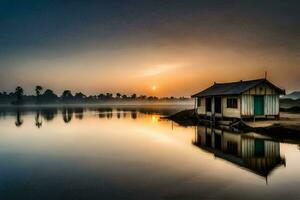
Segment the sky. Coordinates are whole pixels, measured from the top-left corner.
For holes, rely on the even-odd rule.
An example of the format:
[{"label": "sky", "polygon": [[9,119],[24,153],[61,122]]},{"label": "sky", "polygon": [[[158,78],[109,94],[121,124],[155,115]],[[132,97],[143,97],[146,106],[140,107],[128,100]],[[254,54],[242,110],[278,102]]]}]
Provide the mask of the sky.
[{"label": "sky", "polygon": [[100,1],[84,0],[80,1],[34,0],[21,1],[13,0],[0,0],[0,90],[13,91],[16,86],[21,85],[27,94],[33,93],[35,85],[41,85],[45,88],[50,88],[59,94],[65,89],[69,89],[73,92],[81,91],[87,94],[96,94],[109,92],[130,94],[134,93],[159,96],[189,96],[209,86],[215,82],[225,82],[263,78],[266,70],[269,80],[289,92],[300,89],[300,1],[258,0],[245,1],[221,0],[217,1],[167,0],[144,1],[140,0],[119,0]]}]

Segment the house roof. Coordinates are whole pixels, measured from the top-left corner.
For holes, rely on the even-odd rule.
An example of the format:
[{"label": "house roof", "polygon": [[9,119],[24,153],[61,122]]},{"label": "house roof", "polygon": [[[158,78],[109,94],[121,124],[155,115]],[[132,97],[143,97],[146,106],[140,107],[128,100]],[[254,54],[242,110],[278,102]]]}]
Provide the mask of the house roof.
[{"label": "house roof", "polygon": [[191,96],[193,97],[197,97],[214,96],[233,95],[238,95],[262,83],[265,83],[276,90],[279,94],[285,94],[285,91],[276,86],[266,79],[255,79],[257,80],[240,81],[236,82],[222,83],[216,83],[210,87],[200,92],[193,95]]}]

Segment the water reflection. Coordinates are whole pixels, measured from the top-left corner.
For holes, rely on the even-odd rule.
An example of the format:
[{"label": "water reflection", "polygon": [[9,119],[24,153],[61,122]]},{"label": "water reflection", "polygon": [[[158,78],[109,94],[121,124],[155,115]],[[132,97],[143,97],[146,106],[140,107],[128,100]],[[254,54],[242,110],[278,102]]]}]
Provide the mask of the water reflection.
[{"label": "water reflection", "polygon": [[84,110],[84,109],[80,107],[74,109],[75,114],[75,118],[82,120],[84,115],[83,116]]},{"label": "water reflection", "polygon": [[63,108],[62,113],[63,120],[65,123],[69,123],[72,119],[73,115],[73,109],[71,108]]},{"label": "water reflection", "polygon": [[[43,124],[43,118],[47,122],[51,121],[57,117],[58,113],[61,113],[62,120],[66,123],[70,123],[73,119],[73,117],[80,120],[84,119],[84,113],[89,111],[96,112],[99,118],[113,119],[114,118],[120,119],[123,118],[130,118],[134,120],[138,118],[140,114],[151,114],[168,115],[173,113],[177,111],[177,110],[173,108],[156,108],[150,107],[146,108],[140,107],[106,107],[108,106],[100,107],[73,107],[67,106],[69,107],[0,107],[0,114],[3,118],[7,115],[14,115],[16,118],[15,125],[19,127],[23,125],[22,115],[29,113],[35,113],[35,120],[34,122],[36,127],[41,128]],[[176,109],[178,109],[179,111],[180,107]]]},{"label": "water reflection", "polygon": [[16,119],[15,124],[18,128],[19,127],[23,124],[22,116],[21,115],[21,111],[18,109],[17,108],[15,115],[16,115]]},{"label": "water reflection", "polygon": [[280,143],[272,140],[273,139],[254,133],[235,133],[224,130],[215,129],[212,127],[206,127],[198,126],[197,128],[196,126],[195,137],[192,143],[196,146],[204,150],[213,154],[217,157],[223,159],[241,167],[249,171],[258,175],[266,178],[266,181],[271,172],[277,167],[284,165],[285,167],[285,158],[280,155]]},{"label": "water reflection", "polygon": [[136,110],[135,110],[131,112],[131,117],[132,119],[136,119],[137,118],[137,114]]},{"label": "water reflection", "polygon": [[37,111],[36,113],[35,120],[35,124],[37,128],[40,128],[42,125],[42,119],[40,115],[40,111]]},{"label": "water reflection", "polygon": [[45,108],[40,110],[41,114],[46,121],[51,121],[56,117],[57,113],[57,108]]},{"label": "water reflection", "polygon": [[[19,199],[36,196],[40,199],[56,199],[60,195],[67,199],[76,199],[79,193],[91,195],[82,199],[162,199],[242,199],[246,196],[250,199],[272,199],[283,197],[299,197],[298,187],[300,178],[299,173],[299,157],[300,153],[297,144],[278,143],[278,139],[260,135],[255,133],[236,133],[223,129],[215,129],[211,127],[184,127],[167,120],[161,120],[161,116],[168,112],[144,108],[88,107],[72,107],[48,108],[16,109],[3,111],[1,115],[9,117],[0,118],[1,132],[0,146],[1,176],[0,185],[4,186],[0,192],[1,199]],[[17,129],[14,124],[23,126]],[[113,196],[116,192],[120,196]],[[269,181],[267,186],[264,181]],[[18,197],[11,198],[14,194]],[[287,166],[283,167],[288,160]]]}]

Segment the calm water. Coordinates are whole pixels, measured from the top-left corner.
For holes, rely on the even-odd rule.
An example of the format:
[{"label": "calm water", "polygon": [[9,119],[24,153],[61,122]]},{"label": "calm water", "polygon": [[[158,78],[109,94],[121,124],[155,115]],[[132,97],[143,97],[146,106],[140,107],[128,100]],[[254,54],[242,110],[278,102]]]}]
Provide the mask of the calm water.
[{"label": "calm water", "polygon": [[269,138],[253,133],[241,134],[204,127],[182,127],[170,121],[161,120],[160,116],[170,114],[182,109],[177,107],[137,108],[116,107],[112,108],[98,107],[100,108],[44,109],[10,109],[0,112],[0,199],[177,199],[218,199],[222,198],[265,199],[300,199],[300,153],[298,145],[279,143]]}]

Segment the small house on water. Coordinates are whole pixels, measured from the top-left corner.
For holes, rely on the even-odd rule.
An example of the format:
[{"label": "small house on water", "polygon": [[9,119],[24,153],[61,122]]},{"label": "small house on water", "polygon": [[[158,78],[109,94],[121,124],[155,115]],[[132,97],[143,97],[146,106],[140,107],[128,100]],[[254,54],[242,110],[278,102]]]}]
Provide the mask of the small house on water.
[{"label": "small house on water", "polygon": [[195,109],[197,114],[207,117],[236,118],[245,118],[266,117],[271,116],[279,118],[279,95],[285,94],[285,90],[283,90],[276,86],[266,79],[259,79],[255,80],[241,81],[236,82],[224,83],[215,83],[210,87],[196,94],[192,95],[193,98],[195,98]]}]

